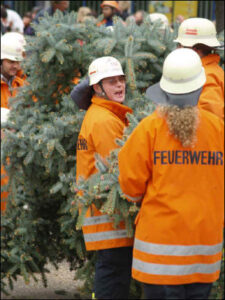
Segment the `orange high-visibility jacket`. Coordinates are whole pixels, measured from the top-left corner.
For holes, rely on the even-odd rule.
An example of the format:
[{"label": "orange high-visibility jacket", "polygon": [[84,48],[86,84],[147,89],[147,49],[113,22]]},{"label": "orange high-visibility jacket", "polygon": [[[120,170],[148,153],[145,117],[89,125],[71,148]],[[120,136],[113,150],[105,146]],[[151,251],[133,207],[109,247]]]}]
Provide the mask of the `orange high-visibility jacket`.
[{"label": "orange high-visibility jacket", "polygon": [[[77,144],[77,181],[81,175],[85,179],[97,172],[95,165],[95,159],[94,154],[98,152],[104,159],[108,156],[112,150],[118,147],[115,141],[118,138],[122,138],[124,128],[128,123],[126,117],[127,112],[132,113],[131,109],[121,104],[95,96],[92,99],[92,103],[87,111],[83,121]],[[121,247],[129,246],[133,246],[133,238],[128,238],[124,222],[121,222],[120,226],[116,229],[113,227],[113,223],[109,216],[105,214],[103,214],[93,206],[94,215],[92,217],[90,209],[87,213],[84,225],[82,229],[84,236],[86,248],[88,250],[96,250]]]},{"label": "orange high-visibility jacket", "polygon": [[209,111],[215,114],[224,120],[224,73],[223,69],[219,66],[220,56],[217,54],[211,54],[202,58],[202,63],[205,70],[206,76],[206,82],[203,88],[199,101],[199,107]]},{"label": "orange high-visibility jacket", "polygon": [[[5,211],[6,207],[6,200],[8,196],[8,192],[4,191],[5,192],[1,192],[1,213],[3,213]],[[7,176],[3,165],[1,165],[1,187],[2,187],[8,183],[8,176]]]},{"label": "orange high-visibility jacket", "polygon": [[106,24],[107,23],[106,19],[103,19],[103,20],[97,23],[96,26],[100,27],[101,26]]},{"label": "orange high-visibility jacket", "polygon": [[8,101],[10,97],[15,97],[17,92],[17,88],[18,88],[24,85],[24,81],[20,78],[16,76],[14,79],[13,79],[11,88],[13,89],[12,92],[11,92],[9,87],[7,83],[2,80],[1,81],[1,107],[6,108],[10,108],[9,105]]},{"label": "orange high-visibility jacket", "polygon": [[119,181],[123,192],[130,201],[141,201],[141,207],[135,222],[136,228],[133,255],[132,276],[139,281],[150,284],[172,285],[187,284],[199,282],[207,283],[216,281],[219,277],[222,253],[224,210],[224,176],[223,172],[224,148],[224,136],[223,121],[215,115],[204,110],[200,110],[200,121],[197,131],[197,141],[194,147],[183,147],[179,140],[170,134],[165,118],[159,117],[157,111],[140,122],[119,152]]}]

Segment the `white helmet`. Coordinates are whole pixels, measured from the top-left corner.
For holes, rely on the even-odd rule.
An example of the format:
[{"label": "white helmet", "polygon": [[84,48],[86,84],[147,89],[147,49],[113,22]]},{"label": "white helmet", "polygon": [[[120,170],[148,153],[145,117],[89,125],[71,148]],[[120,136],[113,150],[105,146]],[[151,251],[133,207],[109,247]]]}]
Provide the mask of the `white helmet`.
[{"label": "white helmet", "polygon": [[6,41],[12,39],[16,43],[18,42],[19,45],[22,45],[23,49],[23,51],[25,51],[26,41],[24,35],[18,32],[9,32],[5,33],[2,37],[2,43],[6,38]]},{"label": "white helmet", "polygon": [[196,106],[198,102],[203,86],[206,81],[205,71],[202,65],[201,60],[199,56],[194,50],[190,49],[183,48],[179,48],[170,53],[166,58],[164,62],[163,69],[163,73],[160,82],[153,85],[149,87],[146,91],[146,96],[154,102],[158,104],[169,105],[175,105],[180,107],[191,106]]},{"label": "white helmet", "polygon": [[14,61],[22,61],[23,59],[23,51],[24,49],[22,43],[19,42],[13,37],[7,33],[7,36],[6,34],[1,37],[1,59],[8,59]]},{"label": "white helmet", "polygon": [[202,44],[206,45],[210,47],[216,47],[221,46],[221,45],[216,36],[217,34],[215,26],[213,22],[207,19],[201,18],[189,18],[191,19],[184,20],[181,24],[178,31],[178,36],[176,40],[173,41],[179,43],[183,46],[189,47],[193,47],[196,44]]},{"label": "white helmet", "polygon": [[198,54],[194,50],[190,49],[183,48],[179,48],[170,53],[166,58],[164,62],[163,69],[163,73],[160,81],[160,85],[161,89],[168,93],[177,94],[184,94],[192,92],[202,87],[206,80],[205,72],[200,58]]},{"label": "white helmet", "polygon": [[108,56],[103,57],[95,59],[91,64],[90,64],[88,73],[89,75],[89,81],[90,79],[89,85],[91,86],[101,81],[102,79],[115,76],[125,75],[123,71],[120,63],[116,58]]},{"label": "white helmet", "polygon": [[164,28],[168,26],[169,26],[169,22],[167,16],[161,13],[152,13],[150,14],[149,15],[150,21],[153,23],[160,20],[163,23],[162,26]]},{"label": "white helmet", "polygon": [[8,117],[10,110],[6,108],[1,107],[1,124],[6,122],[8,119]]}]

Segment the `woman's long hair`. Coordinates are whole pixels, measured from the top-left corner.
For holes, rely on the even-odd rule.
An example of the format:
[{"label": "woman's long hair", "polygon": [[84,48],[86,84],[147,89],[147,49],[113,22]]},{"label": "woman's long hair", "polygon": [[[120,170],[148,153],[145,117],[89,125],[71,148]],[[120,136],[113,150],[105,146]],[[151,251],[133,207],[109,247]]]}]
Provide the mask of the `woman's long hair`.
[{"label": "woman's long hair", "polygon": [[194,146],[194,145],[196,141],[196,133],[199,122],[199,118],[198,109],[196,106],[189,106],[182,108],[177,107],[179,106],[168,106],[160,105],[158,108],[158,112],[160,116],[165,118],[167,122],[169,129],[170,134],[174,135],[181,143],[183,147],[187,147]]}]

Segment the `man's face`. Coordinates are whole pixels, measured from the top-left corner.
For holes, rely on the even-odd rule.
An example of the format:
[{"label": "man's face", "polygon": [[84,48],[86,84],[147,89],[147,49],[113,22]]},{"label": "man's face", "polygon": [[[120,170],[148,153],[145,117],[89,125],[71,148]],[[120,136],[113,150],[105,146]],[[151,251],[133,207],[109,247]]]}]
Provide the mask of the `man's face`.
[{"label": "man's face", "polygon": [[24,26],[28,26],[31,22],[32,21],[31,18],[27,17],[28,16],[24,16],[23,19]]},{"label": "man's face", "polygon": [[104,6],[102,9],[102,12],[104,16],[106,19],[112,17],[114,14],[114,9],[112,7],[108,6]]},{"label": "man's face", "polygon": [[137,12],[134,16],[135,17],[135,21],[137,25],[141,25],[143,22],[143,14],[141,12]]},{"label": "man's face", "polygon": [[2,61],[1,70],[1,74],[9,80],[11,77],[15,76],[20,69],[21,68],[20,66],[20,62],[16,61],[12,61],[8,59],[3,59]]},{"label": "man's face", "polygon": [[69,8],[69,1],[60,1],[57,5],[56,3],[54,7],[56,11],[57,8],[58,9],[63,12]]}]

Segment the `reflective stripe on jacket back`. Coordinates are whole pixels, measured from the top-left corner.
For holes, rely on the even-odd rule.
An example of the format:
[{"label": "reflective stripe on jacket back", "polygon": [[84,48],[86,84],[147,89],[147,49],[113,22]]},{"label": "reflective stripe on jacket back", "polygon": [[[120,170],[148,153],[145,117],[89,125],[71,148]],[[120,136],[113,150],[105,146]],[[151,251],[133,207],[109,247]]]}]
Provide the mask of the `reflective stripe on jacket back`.
[{"label": "reflective stripe on jacket back", "polygon": [[219,277],[222,253],[224,212],[224,124],[221,119],[205,110],[200,110],[196,144],[192,147],[183,147],[179,141],[170,134],[165,119],[159,117],[157,111],[142,121],[133,132],[119,153],[119,167],[120,173],[119,180],[122,190],[129,200],[134,202],[141,201],[141,208],[136,220],[136,227],[133,257],[133,277],[139,281],[151,284],[182,284],[198,282],[215,282]]}]

